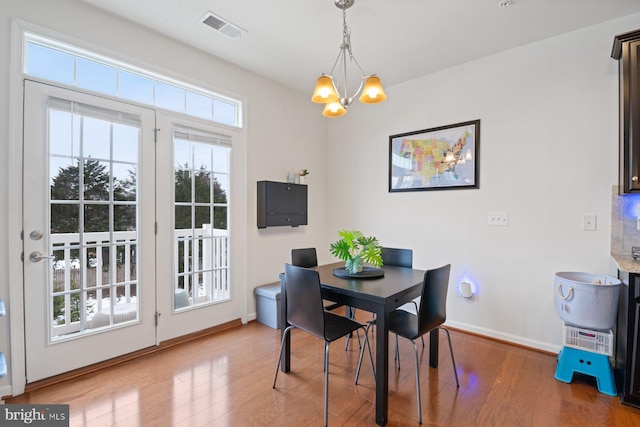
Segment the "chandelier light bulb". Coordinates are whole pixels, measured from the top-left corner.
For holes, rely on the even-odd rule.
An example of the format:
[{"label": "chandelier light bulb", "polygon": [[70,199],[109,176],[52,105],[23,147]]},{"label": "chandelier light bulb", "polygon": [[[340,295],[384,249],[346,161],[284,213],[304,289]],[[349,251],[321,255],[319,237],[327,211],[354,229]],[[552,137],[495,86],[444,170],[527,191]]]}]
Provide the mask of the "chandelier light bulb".
[{"label": "chandelier light bulb", "polygon": [[317,82],[316,87],[313,94],[311,99],[313,102],[327,104],[325,103],[337,101],[339,97],[338,96],[334,87],[333,81],[331,77],[323,74],[318,78]]},{"label": "chandelier light bulb", "polygon": [[338,101],[334,101],[326,104],[322,114],[327,117],[338,117],[346,114],[346,110],[344,106]]},{"label": "chandelier light bulb", "polygon": [[360,102],[367,104],[371,104],[383,102],[386,98],[386,94],[385,94],[380,81],[379,77],[373,75],[367,78],[361,97],[359,98]]}]

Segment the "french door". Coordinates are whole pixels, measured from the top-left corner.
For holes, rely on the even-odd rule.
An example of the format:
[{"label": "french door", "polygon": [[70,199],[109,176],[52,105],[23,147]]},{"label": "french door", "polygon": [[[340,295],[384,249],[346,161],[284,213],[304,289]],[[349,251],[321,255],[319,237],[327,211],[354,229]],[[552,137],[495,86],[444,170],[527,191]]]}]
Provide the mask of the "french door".
[{"label": "french door", "polygon": [[24,90],[23,217],[26,379],[28,383],[125,354],[242,317],[242,297],[230,287],[238,273],[232,274],[230,259],[242,249],[242,245],[231,246],[231,229],[238,236],[244,223],[244,204],[232,205],[231,169],[242,171],[242,152],[232,155],[233,142],[238,133],[203,121],[27,80]]},{"label": "french door", "polygon": [[23,214],[26,375],[28,383],[151,346],[156,345],[155,188],[155,112],[149,109],[31,81],[25,81],[24,97]]}]

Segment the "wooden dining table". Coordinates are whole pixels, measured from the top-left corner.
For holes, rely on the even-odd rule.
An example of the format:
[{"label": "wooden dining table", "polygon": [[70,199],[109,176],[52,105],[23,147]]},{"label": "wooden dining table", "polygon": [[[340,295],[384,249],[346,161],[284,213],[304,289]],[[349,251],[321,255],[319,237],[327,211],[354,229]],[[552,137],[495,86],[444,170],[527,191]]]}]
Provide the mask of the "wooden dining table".
[{"label": "wooden dining table", "polygon": [[[392,311],[415,298],[420,296],[425,272],[424,270],[393,266],[381,266],[384,276],[364,278],[339,277],[334,274],[334,270],[344,267],[344,263],[339,262],[315,267],[320,277],[323,298],[346,306],[364,310],[376,314],[375,329],[376,419],[377,425],[386,425],[388,418],[388,390],[389,340],[388,327],[389,315]],[[429,363],[431,367],[438,368],[438,329],[430,333]],[[280,324],[282,333],[288,326],[286,304],[286,278],[281,283],[281,297]],[[291,333],[285,339],[281,362],[281,372],[289,372],[291,367],[290,354]]]}]

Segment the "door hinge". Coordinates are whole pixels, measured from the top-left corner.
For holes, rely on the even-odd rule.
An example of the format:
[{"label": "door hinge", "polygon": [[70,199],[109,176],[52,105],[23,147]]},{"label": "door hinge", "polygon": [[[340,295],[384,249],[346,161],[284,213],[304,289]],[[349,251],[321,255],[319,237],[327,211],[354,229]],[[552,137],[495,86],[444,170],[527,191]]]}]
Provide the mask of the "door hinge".
[{"label": "door hinge", "polygon": [[157,143],[158,137],[158,132],[162,129],[156,128],[154,128],[154,142]]},{"label": "door hinge", "polygon": [[156,236],[158,233],[158,225],[157,220],[154,225],[154,232]]},{"label": "door hinge", "polygon": [[159,322],[159,318],[161,315],[161,313],[160,312],[156,312],[155,315],[155,326],[157,327]]}]

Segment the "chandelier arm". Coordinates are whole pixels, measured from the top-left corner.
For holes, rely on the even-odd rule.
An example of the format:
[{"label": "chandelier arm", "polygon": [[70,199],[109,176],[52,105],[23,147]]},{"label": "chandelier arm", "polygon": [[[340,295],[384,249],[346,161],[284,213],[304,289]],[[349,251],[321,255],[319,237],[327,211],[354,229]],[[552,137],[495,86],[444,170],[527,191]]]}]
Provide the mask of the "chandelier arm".
[{"label": "chandelier arm", "polygon": [[334,71],[339,62],[343,55],[343,49],[340,49],[340,51],[337,57],[331,70],[330,75],[332,76],[334,75]]},{"label": "chandelier arm", "polygon": [[[345,49],[343,49],[343,75],[344,79],[342,83],[344,91],[343,93],[343,97],[342,96],[341,99],[341,103],[348,105],[349,104],[348,87],[347,82],[348,84],[347,65],[347,61]],[[342,97],[344,100],[345,101],[342,101]]]}]

